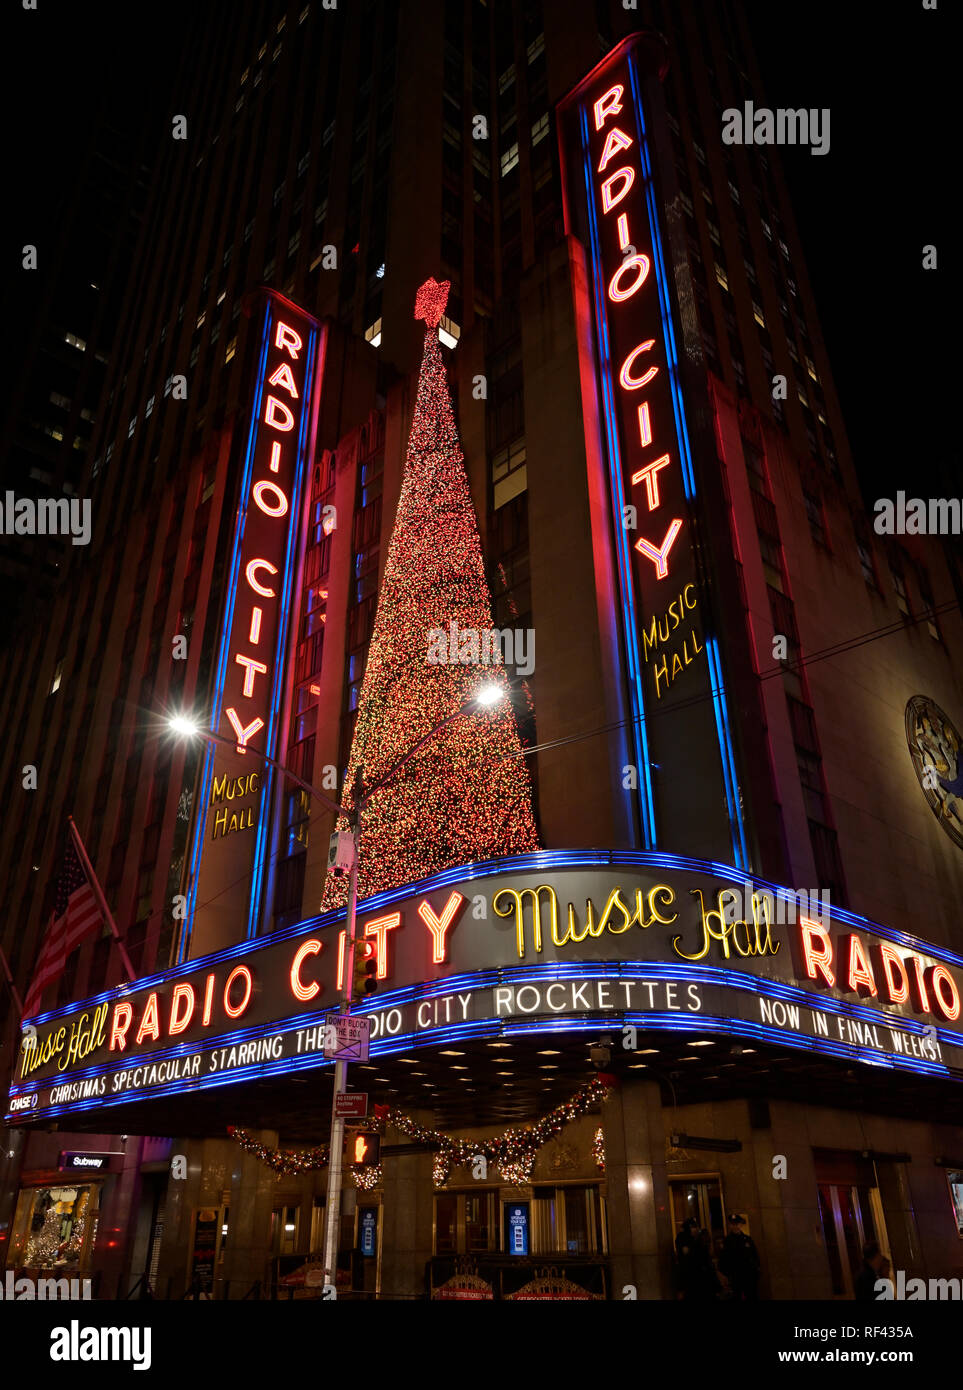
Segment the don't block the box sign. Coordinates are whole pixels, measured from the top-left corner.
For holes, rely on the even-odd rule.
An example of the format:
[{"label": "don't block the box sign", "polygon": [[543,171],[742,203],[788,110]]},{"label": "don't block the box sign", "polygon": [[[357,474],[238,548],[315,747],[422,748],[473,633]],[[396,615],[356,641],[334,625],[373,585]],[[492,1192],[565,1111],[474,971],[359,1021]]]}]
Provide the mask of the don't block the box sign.
[{"label": "don't block the box sign", "polygon": [[187,913],[178,958],[194,957],[254,935],[268,884],[275,811],[276,773],[262,755],[277,761],[285,743],[291,701],[292,637],[310,491],[310,474],[323,369],[325,334],[315,319],[273,292],[266,293],[251,412],[240,470],[241,482],[226,585],[211,712],[211,732],[233,744],[207,747],[198,784],[187,884]]}]

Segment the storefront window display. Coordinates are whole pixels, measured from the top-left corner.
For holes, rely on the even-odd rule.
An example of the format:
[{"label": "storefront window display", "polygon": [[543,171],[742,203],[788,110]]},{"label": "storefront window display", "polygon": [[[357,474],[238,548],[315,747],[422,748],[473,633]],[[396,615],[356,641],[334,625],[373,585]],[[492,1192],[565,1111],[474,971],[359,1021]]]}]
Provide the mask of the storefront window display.
[{"label": "storefront window display", "polygon": [[21,1191],[15,1219],[11,1254],[16,1266],[26,1268],[66,1268],[87,1269],[96,1233],[99,1190],[96,1185],[80,1186],[39,1187]]}]

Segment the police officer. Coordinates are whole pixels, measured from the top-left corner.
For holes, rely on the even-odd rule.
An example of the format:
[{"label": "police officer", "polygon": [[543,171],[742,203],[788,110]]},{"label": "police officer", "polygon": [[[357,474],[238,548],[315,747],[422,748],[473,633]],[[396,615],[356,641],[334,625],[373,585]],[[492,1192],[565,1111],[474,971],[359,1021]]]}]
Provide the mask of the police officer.
[{"label": "police officer", "polygon": [[722,1254],[719,1261],[719,1268],[728,1281],[734,1297],[737,1301],[750,1301],[758,1299],[758,1284],[761,1268],[758,1252],[753,1240],[744,1230],[745,1220],[738,1212],[729,1216],[729,1230],[724,1241]]}]

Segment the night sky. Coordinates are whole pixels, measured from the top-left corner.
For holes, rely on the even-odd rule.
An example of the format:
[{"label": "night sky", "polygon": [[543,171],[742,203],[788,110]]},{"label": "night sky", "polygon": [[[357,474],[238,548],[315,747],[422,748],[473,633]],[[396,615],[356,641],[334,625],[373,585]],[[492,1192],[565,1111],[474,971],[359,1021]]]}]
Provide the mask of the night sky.
[{"label": "night sky", "polygon": [[[920,0],[741,0],[753,32],[769,107],[830,107],[831,148],[825,157],[789,147],[781,152],[856,464],[868,498],[890,494],[898,486],[936,496],[959,493],[957,450],[949,431],[949,405],[957,391],[944,325],[959,290],[948,203],[957,186],[958,153],[950,141],[949,102],[959,80],[949,74],[951,0],[939,0],[937,12],[924,11]],[[20,246],[29,240],[43,244],[46,227],[58,227],[80,149],[105,107],[120,121],[155,123],[167,138],[171,110],[176,110],[176,72],[190,6],[183,0],[146,0],[139,6],[41,0],[37,13],[8,10],[3,23],[7,52],[17,51],[17,69],[31,74],[31,102],[25,107],[21,89],[7,85],[2,96],[11,133],[11,185],[20,195],[9,206],[4,237],[6,255],[17,270],[2,277],[3,308],[14,330],[36,310],[44,279],[19,272]],[[940,267],[935,273],[921,270],[921,247],[937,244]]]}]

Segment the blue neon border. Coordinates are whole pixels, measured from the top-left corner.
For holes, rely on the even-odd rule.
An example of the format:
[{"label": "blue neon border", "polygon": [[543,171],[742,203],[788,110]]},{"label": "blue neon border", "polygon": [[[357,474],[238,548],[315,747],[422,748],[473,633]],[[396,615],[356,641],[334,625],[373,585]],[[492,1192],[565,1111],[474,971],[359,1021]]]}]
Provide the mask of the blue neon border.
[{"label": "blue neon border", "polygon": [[[658,962],[579,962],[497,967],[379,994],[379,1011],[458,991],[459,987],[477,989],[496,984],[590,976],[638,977],[724,985],[885,1027],[896,1026],[903,1032],[923,1034],[928,1025],[875,1008],[809,992],[793,984],[716,967]],[[359,904],[359,913],[377,912],[396,902],[483,877],[550,869],[606,867],[649,868],[705,874],[743,886],[745,871],[722,863],[658,852],[585,850],[551,851],[471,863],[371,897]],[[614,1009],[598,1015],[567,1015],[531,1023],[493,1019],[378,1039],[372,1046],[373,1057],[463,1038],[508,1036],[527,1031],[575,1031],[596,1029],[618,1012],[625,1023],[646,1017],[646,1029],[701,1030],[705,1017],[694,1013],[678,1019]],[[213,954],[36,1016],[31,1021],[37,1025],[146,989],[272,945],[338,926],[346,914],[341,908],[256,939],[253,945],[246,940]],[[953,1076],[946,1066],[882,1054],[826,1038],[791,1038],[767,1025],[732,1019],[715,1022],[714,1029],[769,1042],[929,1075]],[[831,908],[831,919],[963,970],[963,955],[841,908]],[[217,1084],[230,1084],[220,1072],[209,1077],[123,1097],[97,1097],[45,1109],[44,1115],[144,1099]],[[204,1039],[204,1049],[250,1041],[269,1032],[317,1026],[327,1009]],[[232,1071],[231,1079],[245,1080],[328,1063],[311,1055]],[[155,1051],[137,1065],[149,1065],[197,1051],[198,1041]],[[789,902],[796,898],[792,890],[753,874],[751,884]],[[99,1075],[104,1064],[64,1073],[58,1085]],[[963,1047],[963,1034],[937,1026],[937,1037],[949,1046]],[[10,1096],[29,1094],[52,1084],[50,1078],[11,1089]],[[24,1122],[32,1112],[7,1113],[13,1123]]]},{"label": "blue neon border", "polygon": [[[625,55],[634,104],[634,112],[650,237],[655,264],[660,313],[685,497],[691,504],[696,498],[695,479],[684,406],[654,184],[636,68],[630,51]],[[578,106],[593,266],[594,305],[601,366],[603,415],[609,448],[610,484],[619,506],[624,495],[621,454],[613,400],[612,367],[607,318],[602,300],[601,250],[589,152],[587,101]],[[644,792],[640,797],[645,847],[652,850],[657,840],[636,619],[634,590],[625,528],[617,527],[616,547],[623,608],[629,620],[625,624],[631,703],[639,724],[633,740],[644,771]],[[718,641],[706,633],[707,662],[734,862],[748,872],[749,858]]]},{"label": "blue neon border", "polygon": [[[277,313],[274,299],[269,299],[265,309],[255,384],[228,577],[226,601],[216,665],[211,714],[211,729],[219,728],[231,639],[241,557],[265,382],[265,369],[271,332]],[[276,661],[282,661],[287,645],[287,631],[294,578],[290,561],[299,538],[300,500],[304,474],[304,439],[310,423],[310,393],[314,391],[313,372],[319,332],[313,325],[308,330],[308,350],[295,472],[296,502],[292,499],[286,551],[286,571],[278,627]],[[195,917],[200,863],[216,749],[212,744],[204,745],[198,801],[194,809],[194,831],[188,866],[186,915],[177,953],[178,964],[187,960]],[[245,940],[251,940],[256,935],[260,888],[269,844],[269,815],[275,771],[265,763],[262,784],[261,812],[258,820]],[[284,681],[274,680],[267,732],[267,753],[272,757],[270,744],[280,711]],[[278,676],[282,669],[276,664]]]}]

